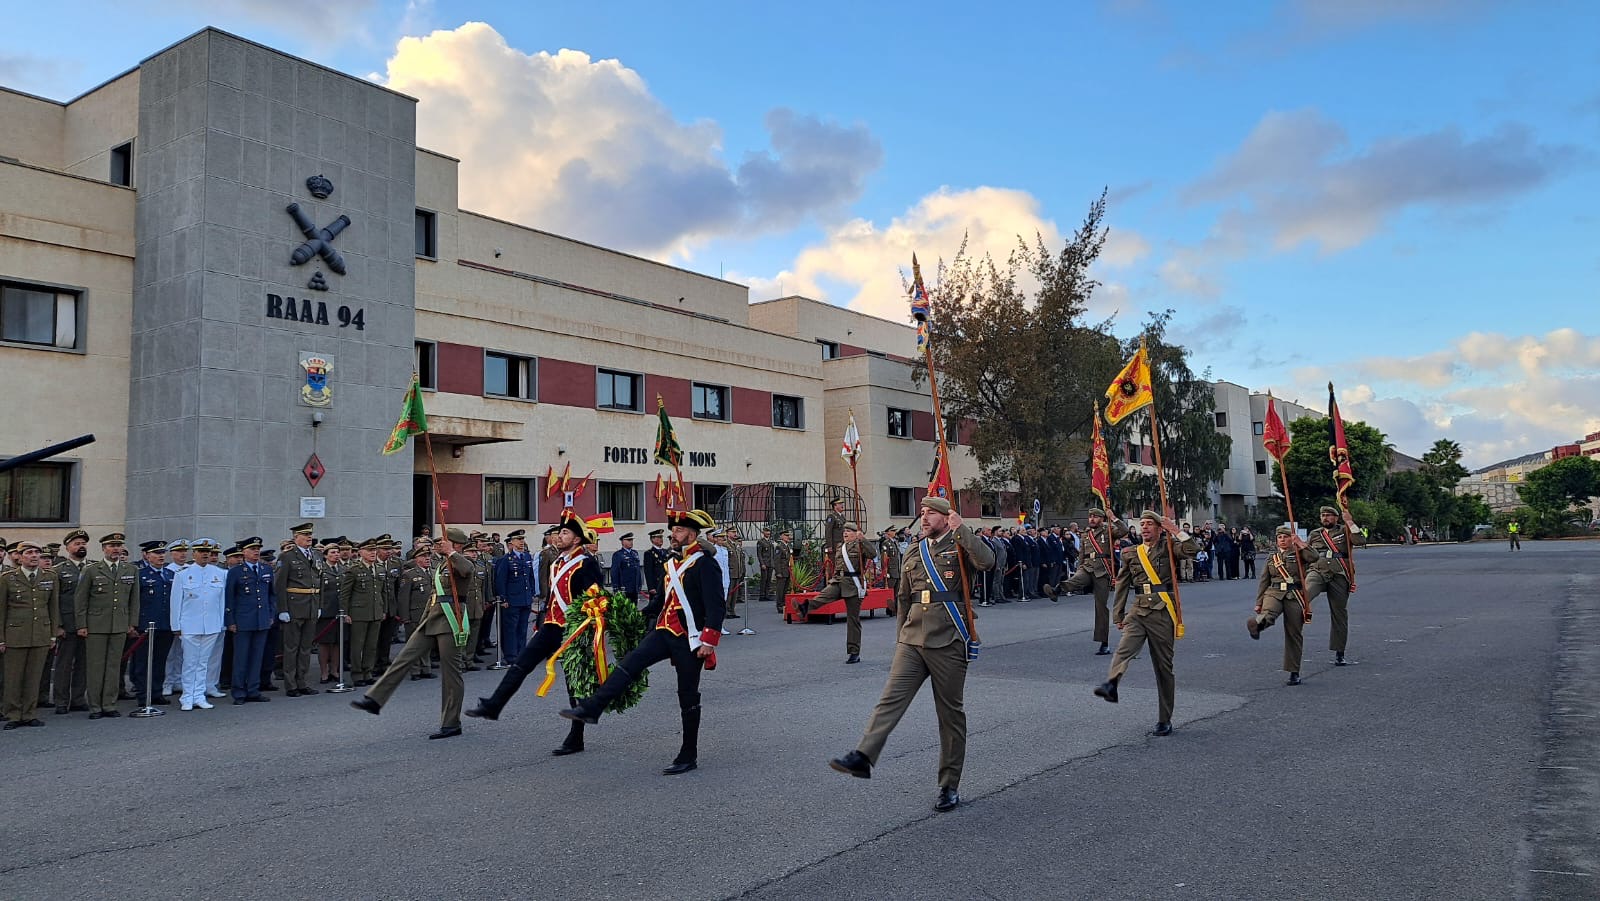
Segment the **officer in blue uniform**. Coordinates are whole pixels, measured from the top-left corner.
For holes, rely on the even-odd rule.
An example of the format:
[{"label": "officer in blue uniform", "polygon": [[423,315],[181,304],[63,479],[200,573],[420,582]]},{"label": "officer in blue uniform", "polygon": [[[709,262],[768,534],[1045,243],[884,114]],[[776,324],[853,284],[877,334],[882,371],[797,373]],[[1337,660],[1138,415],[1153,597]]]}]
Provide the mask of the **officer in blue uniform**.
[{"label": "officer in blue uniform", "polygon": [[535,595],[536,564],[527,550],[525,530],[515,530],[507,536],[507,552],[494,562],[494,593],[498,599],[502,613],[502,658],[508,661],[516,660],[526,647],[529,631],[529,623]]},{"label": "officer in blue uniform", "polygon": [[621,548],[614,552],[611,563],[611,584],[613,589],[621,591],[637,606],[643,581],[642,561],[638,552],[633,548],[634,537],[632,532],[620,536]]},{"label": "officer in blue uniform", "polygon": [[[162,693],[162,678],[174,637],[171,629],[170,600],[174,571],[166,568],[166,547],[163,541],[144,541],[140,546],[144,556],[138,568],[139,602],[139,616],[134,625],[153,648],[153,697],[146,697],[147,677],[151,674],[150,652],[143,648],[135,652],[130,663],[130,673],[140,706],[168,706],[171,700]],[[155,627],[152,631],[148,625],[153,622]]]},{"label": "officer in blue uniform", "polygon": [[274,574],[271,568],[260,562],[261,538],[251,537],[241,542],[244,561],[229,569],[225,584],[225,627],[233,636],[233,670],[231,688],[234,705],[271,701],[261,694],[261,675],[269,630],[277,617],[273,593]]}]

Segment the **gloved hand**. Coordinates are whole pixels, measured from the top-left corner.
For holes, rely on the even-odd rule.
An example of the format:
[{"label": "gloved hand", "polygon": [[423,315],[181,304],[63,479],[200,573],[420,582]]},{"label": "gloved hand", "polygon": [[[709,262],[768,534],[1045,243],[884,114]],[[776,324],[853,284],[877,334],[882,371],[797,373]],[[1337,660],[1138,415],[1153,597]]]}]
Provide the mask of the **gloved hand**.
[{"label": "gloved hand", "polygon": [[291,621],[290,613],[286,612],[280,612],[277,617],[279,621],[287,623]]}]

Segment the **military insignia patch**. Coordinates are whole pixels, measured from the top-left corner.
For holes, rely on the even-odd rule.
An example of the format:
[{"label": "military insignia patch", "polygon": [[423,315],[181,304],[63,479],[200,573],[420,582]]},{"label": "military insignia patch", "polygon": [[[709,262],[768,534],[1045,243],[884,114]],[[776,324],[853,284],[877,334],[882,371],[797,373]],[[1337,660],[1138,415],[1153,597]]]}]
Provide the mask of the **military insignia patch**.
[{"label": "military insignia patch", "polygon": [[302,402],[312,406],[325,407],[331,405],[331,387],[328,382],[328,376],[333,363],[324,357],[312,355],[303,355],[300,364],[305,372],[305,383],[301,389]]},{"label": "military insignia patch", "polygon": [[945,571],[943,574],[944,578],[949,579],[954,578],[955,574],[953,571]]}]

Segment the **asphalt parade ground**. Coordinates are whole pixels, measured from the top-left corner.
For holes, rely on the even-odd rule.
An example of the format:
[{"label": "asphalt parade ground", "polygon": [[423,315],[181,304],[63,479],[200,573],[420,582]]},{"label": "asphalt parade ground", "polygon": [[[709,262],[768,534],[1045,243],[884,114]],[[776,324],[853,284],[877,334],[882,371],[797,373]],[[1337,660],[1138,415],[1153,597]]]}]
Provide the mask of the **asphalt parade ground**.
[{"label": "asphalt parade ground", "polygon": [[[970,736],[960,809],[935,814],[937,730],[925,687],[867,781],[831,772],[826,759],[854,747],[883,683],[893,642],[893,619],[867,619],[862,665],[844,666],[844,624],[783,625],[771,608],[752,607],[755,636],[726,636],[717,671],[707,674],[699,770],[677,778],[658,775],[677,751],[677,705],[665,663],[641,707],[590,726],[585,754],[549,757],[565,733],[561,687],[538,699],[533,677],[497,723],[467,719],[463,738],[425,741],[438,722],[438,681],[406,682],[379,718],[350,709],[351,694],[299,698],[136,720],[43,715],[49,726],[0,735],[0,896],[12,899],[165,898],[597,899],[826,898],[1600,898],[1600,543],[1529,541],[1514,555],[1503,543],[1371,549],[1360,554],[1347,668],[1333,667],[1324,600],[1308,630],[1303,686],[1285,687],[1279,627],[1253,643],[1245,632],[1254,583],[1213,581],[1183,587],[1188,636],[1178,643],[1176,734],[1151,738],[1157,705],[1148,660],[1135,661],[1114,707],[1090,695],[1111,658],[1093,656],[1089,599],[1081,596],[980,610],[985,649],[966,686]],[[467,674],[468,705],[499,677],[485,670]]]}]

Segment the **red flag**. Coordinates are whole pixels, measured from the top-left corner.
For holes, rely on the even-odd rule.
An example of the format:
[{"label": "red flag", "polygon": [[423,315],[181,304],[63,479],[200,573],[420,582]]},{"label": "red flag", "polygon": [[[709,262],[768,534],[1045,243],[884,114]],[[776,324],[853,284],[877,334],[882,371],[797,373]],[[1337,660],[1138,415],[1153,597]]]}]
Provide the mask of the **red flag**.
[{"label": "red flag", "polygon": [[936,459],[933,471],[930,475],[930,482],[928,486],[928,495],[944,498],[954,503],[955,499],[953,483],[945,456],[943,447],[936,450]]},{"label": "red flag", "polygon": [[1109,459],[1100,425],[1100,412],[1097,400],[1094,406],[1094,416],[1092,436],[1091,492],[1099,498],[1102,509],[1110,509],[1109,499],[1110,473]]},{"label": "red flag", "polygon": [[1334,385],[1329,382],[1329,417],[1333,430],[1333,443],[1329,449],[1330,460],[1334,467],[1334,478],[1338,503],[1341,509],[1348,511],[1347,494],[1354,481],[1354,477],[1344,428],[1334,392]]},{"label": "red flag", "polygon": [[1275,408],[1275,402],[1270,393],[1263,433],[1263,447],[1281,465],[1290,445],[1290,436]]}]

